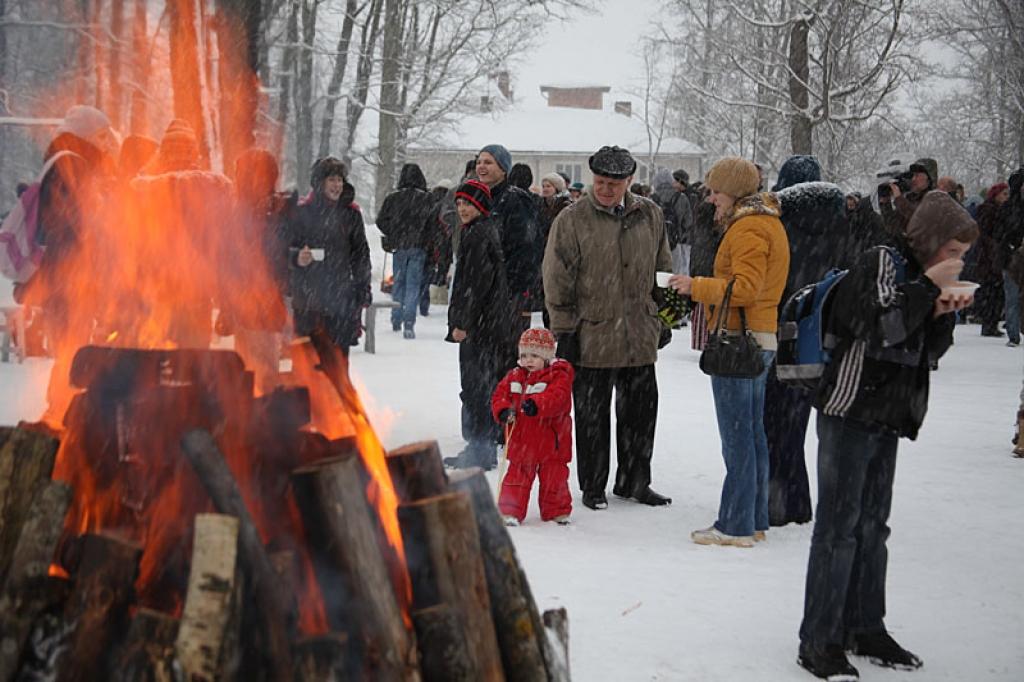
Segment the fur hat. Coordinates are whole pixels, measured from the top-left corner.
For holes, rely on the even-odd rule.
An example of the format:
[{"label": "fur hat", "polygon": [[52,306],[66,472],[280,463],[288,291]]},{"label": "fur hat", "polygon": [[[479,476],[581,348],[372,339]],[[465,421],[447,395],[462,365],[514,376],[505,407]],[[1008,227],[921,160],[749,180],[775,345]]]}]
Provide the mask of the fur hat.
[{"label": "fur hat", "polygon": [[548,329],[542,328],[530,328],[523,332],[519,340],[518,347],[520,354],[526,353],[530,353],[538,356],[549,362],[554,359],[556,343],[554,335]]},{"label": "fur hat", "polygon": [[487,185],[477,180],[470,179],[465,181],[457,190],[455,194],[455,200],[462,199],[474,205],[478,210],[486,216],[490,214],[492,198],[490,190]]},{"label": "fur hat", "polygon": [[977,225],[964,208],[946,192],[934,190],[926,194],[911,218],[906,229],[907,240],[919,264],[923,266],[929,262],[936,253],[945,243],[954,238],[966,242],[973,242],[978,236]]},{"label": "fur hat", "polygon": [[332,156],[319,158],[314,164],[311,170],[310,182],[313,189],[318,190],[327,178],[333,176],[339,176],[344,179],[347,179],[348,173],[348,168],[344,162]]},{"label": "fur hat", "polygon": [[512,166],[512,158],[510,153],[504,146],[497,144],[491,144],[484,147],[480,150],[481,154],[485,152],[492,156],[507,176]]},{"label": "fur hat", "polygon": [[563,177],[557,173],[549,173],[541,178],[542,182],[545,181],[551,184],[555,189],[558,194],[566,191],[566,183]]},{"label": "fur hat", "polygon": [[725,157],[716,162],[708,172],[705,184],[714,191],[723,193],[737,199],[757,193],[760,182],[760,178],[757,168],[753,162],[739,157]]},{"label": "fur hat", "polygon": [[689,185],[690,180],[689,175],[687,171],[683,169],[678,169],[672,172],[672,176],[675,181],[685,185]]},{"label": "fur hat", "polygon": [[593,174],[613,179],[625,179],[630,177],[635,173],[637,165],[635,161],[628,150],[615,146],[604,146],[589,158],[588,165]]},{"label": "fur hat", "polygon": [[169,124],[160,142],[158,154],[158,160],[160,168],[163,172],[171,171],[190,170],[198,168],[199,162],[199,154],[197,138],[191,125],[183,119],[173,119]]}]

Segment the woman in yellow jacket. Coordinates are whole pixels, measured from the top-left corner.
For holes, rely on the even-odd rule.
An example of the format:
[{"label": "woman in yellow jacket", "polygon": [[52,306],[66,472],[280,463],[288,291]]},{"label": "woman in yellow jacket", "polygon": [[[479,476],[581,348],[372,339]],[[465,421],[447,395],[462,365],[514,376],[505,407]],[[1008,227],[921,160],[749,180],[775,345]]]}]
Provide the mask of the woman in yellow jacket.
[{"label": "woman in yellow jacket", "polygon": [[715,260],[713,277],[674,276],[669,282],[678,292],[690,295],[693,301],[716,308],[708,326],[715,327],[727,284],[734,281],[725,327],[731,333],[741,330],[740,309],[744,311],[747,326],[761,347],[766,370],[756,378],[747,379],[712,376],[711,381],[726,473],[717,520],[710,528],[692,532],[691,537],[695,543],[751,547],[756,540],[761,540],[769,526],[768,503],[769,459],[763,417],[766,376],[776,350],[777,308],[786,283],[789,265],[789,247],[775,194],[758,193],[759,173],[754,164],[742,158],[728,157],[716,163],[709,172],[705,184],[711,191],[707,201],[714,203],[716,227],[724,233]]}]

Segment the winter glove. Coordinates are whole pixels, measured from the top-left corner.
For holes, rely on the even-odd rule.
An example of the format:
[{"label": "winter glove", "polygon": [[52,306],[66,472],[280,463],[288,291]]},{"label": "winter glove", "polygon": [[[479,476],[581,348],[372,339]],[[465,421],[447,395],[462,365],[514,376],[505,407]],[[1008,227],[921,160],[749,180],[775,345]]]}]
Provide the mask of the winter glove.
[{"label": "winter glove", "polygon": [[528,399],[522,403],[521,408],[523,412],[526,416],[536,416],[538,412],[537,406],[533,399]]},{"label": "winter glove", "polygon": [[499,413],[499,422],[502,424],[506,424],[514,417],[515,413],[514,409],[510,408],[506,408]]},{"label": "winter glove", "polygon": [[556,356],[574,365],[578,363],[580,358],[580,352],[578,335],[575,332],[558,334],[557,343]]}]

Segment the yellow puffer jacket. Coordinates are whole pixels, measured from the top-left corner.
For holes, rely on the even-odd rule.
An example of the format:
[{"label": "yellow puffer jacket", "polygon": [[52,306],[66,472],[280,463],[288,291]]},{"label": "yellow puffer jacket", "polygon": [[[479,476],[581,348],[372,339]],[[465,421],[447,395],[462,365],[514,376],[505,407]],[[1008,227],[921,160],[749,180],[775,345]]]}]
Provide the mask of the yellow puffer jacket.
[{"label": "yellow puffer jacket", "polygon": [[709,306],[716,306],[709,323],[711,329],[716,323],[720,306],[729,280],[735,278],[726,325],[727,330],[739,331],[740,327],[739,308],[744,308],[748,329],[757,332],[775,334],[777,327],[777,310],[787,279],[790,256],[787,234],[779,218],[781,211],[776,196],[771,193],[762,193],[738,200],[717,253],[714,264],[714,277],[698,277],[693,279],[691,299]]}]

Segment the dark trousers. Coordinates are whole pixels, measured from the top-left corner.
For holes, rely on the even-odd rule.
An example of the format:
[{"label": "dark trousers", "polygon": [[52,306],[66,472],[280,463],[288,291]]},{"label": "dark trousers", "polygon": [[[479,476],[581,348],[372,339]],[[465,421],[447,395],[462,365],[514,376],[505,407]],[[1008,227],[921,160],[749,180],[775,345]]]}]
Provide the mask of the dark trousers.
[{"label": "dark trousers", "polygon": [[658,390],[654,364],[637,367],[609,368],[577,368],[573,387],[578,481],[582,492],[605,492],[609,475],[610,451],[610,408],[613,388],[615,393],[617,466],[614,491],[618,494],[629,495],[649,485],[651,481],[651,468],[658,404]]},{"label": "dark trousers", "polygon": [[812,395],[808,392],[800,390],[779,382],[774,367],[769,371],[765,394],[764,425],[768,443],[769,461],[769,521],[771,526],[781,526],[791,522],[806,523],[812,519],[812,510],[804,446],[811,409]]},{"label": "dark trousers", "polygon": [[498,425],[491,412],[491,397],[499,381],[514,362],[510,349],[501,344],[477,341],[470,337],[459,343],[459,357],[461,388],[460,396],[462,403],[461,417],[463,438],[471,444],[490,444],[492,452],[498,436]]},{"label": "dark trousers", "polygon": [[850,420],[822,415],[818,413],[818,501],[806,580],[804,614],[800,630],[800,641],[818,645],[844,645],[851,633],[884,631],[887,554],[886,542],[890,532],[887,522],[891,507],[898,439],[894,434],[875,432]]}]

